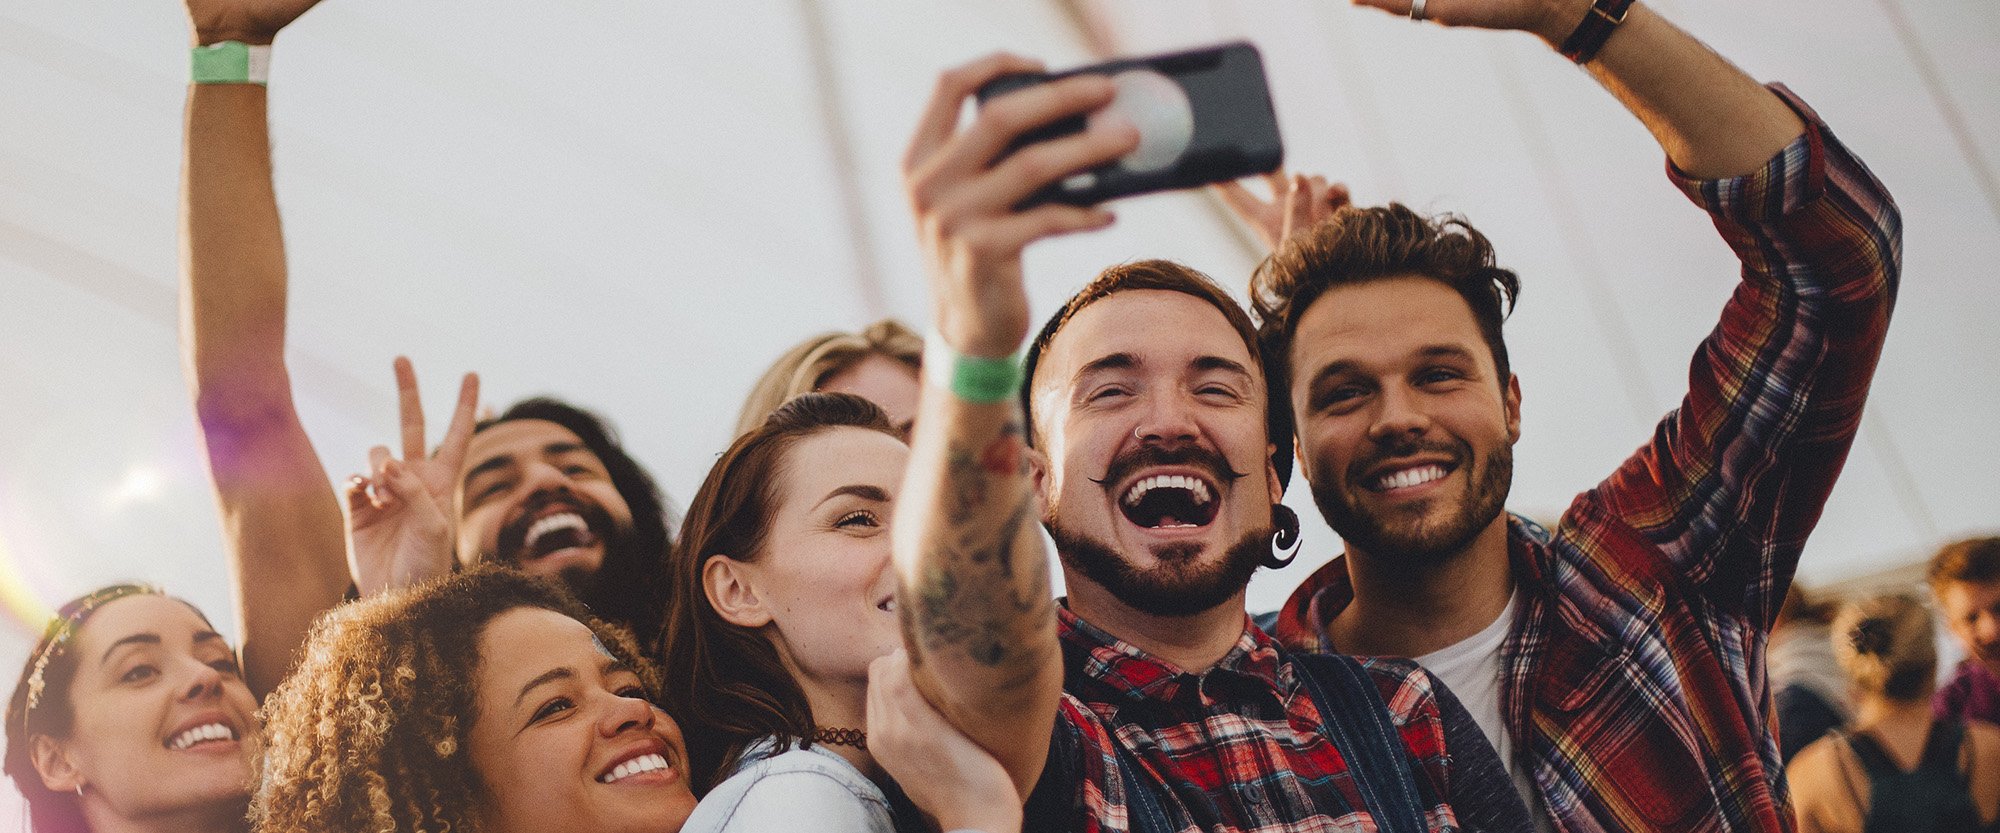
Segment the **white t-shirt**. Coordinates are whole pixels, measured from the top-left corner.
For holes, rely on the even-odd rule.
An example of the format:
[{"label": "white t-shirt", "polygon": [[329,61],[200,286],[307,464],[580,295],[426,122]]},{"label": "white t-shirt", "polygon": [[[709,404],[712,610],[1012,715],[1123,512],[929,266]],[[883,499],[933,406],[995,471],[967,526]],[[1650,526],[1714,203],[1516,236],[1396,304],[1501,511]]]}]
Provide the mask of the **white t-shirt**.
[{"label": "white t-shirt", "polygon": [[1544,833],[1553,833],[1553,827],[1529,771],[1516,758],[1501,710],[1502,671],[1501,648],[1514,618],[1519,596],[1514,594],[1497,618],[1479,632],[1457,643],[1414,659],[1419,665],[1444,682],[1476,721],[1507,767],[1512,780],[1538,830]]}]

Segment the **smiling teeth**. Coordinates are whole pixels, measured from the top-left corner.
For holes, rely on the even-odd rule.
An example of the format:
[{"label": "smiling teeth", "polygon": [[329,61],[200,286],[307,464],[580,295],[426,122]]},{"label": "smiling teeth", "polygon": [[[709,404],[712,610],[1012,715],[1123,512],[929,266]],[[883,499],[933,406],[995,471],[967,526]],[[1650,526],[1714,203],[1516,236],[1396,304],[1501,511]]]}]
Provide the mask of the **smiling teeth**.
[{"label": "smiling teeth", "polygon": [[613,783],[636,774],[669,769],[669,764],[662,754],[649,754],[637,757],[619,765],[606,775],[598,779],[603,783]]},{"label": "smiling teeth", "polygon": [[580,515],[573,513],[559,513],[541,519],[533,524],[526,535],[524,545],[531,548],[542,537],[554,531],[565,529],[574,529],[580,531],[587,531],[588,525]]},{"label": "smiling teeth", "polygon": [[218,723],[211,723],[195,727],[179,734],[169,741],[168,748],[175,750],[184,750],[197,743],[216,740],[236,740],[235,731],[226,725]]},{"label": "smiling teeth", "polygon": [[1382,477],[1378,480],[1378,488],[1385,490],[1411,487],[1444,478],[1446,472],[1441,466],[1431,465],[1396,472]]},{"label": "smiling teeth", "polygon": [[1193,504],[1200,506],[1212,500],[1208,485],[1198,478],[1186,476],[1158,475],[1137,481],[1128,491],[1122,501],[1127,505],[1137,505],[1147,493],[1156,488],[1177,488],[1189,491],[1193,497]]}]

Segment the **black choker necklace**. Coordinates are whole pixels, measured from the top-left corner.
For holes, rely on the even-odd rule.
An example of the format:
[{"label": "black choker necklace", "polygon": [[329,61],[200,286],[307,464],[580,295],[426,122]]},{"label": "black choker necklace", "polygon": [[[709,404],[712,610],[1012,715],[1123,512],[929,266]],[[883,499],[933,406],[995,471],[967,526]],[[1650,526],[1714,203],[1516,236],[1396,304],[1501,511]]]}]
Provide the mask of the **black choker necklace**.
[{"label": "black choker necklace", "polygon": [[864,751],[867,749],[865,731],[851,728],[829,727],[817,728],[813,735],[812,740],[817,743],[829,745],[840,745],[851,746]]}]

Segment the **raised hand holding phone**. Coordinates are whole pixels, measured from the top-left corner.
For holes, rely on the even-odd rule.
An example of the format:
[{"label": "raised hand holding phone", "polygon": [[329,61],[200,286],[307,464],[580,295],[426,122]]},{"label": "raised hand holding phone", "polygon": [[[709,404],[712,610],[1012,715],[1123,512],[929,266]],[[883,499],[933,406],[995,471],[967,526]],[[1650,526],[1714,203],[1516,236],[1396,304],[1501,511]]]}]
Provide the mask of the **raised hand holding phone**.
[{"label": "raised hand holding phone", "polygon": [[958,125],[961,106],[979,88],[1004,75],[1040,71],[1040,64],[1027,59],[1000,53],[942,74],[904,157],[903,170],[906,190],[931,278],[937,328],[953,348],[968,355],[998,357],[1010,356],[1025,338],[1029,324],[1029,307],[1021,272],[1021,253],[1030,242],[1048,237],[1102,228],[1112,223],[1112,214],[1101,209],[1055,204],[1016,209],[1030,194],[1074,173],[1109,162],[1136,148],[1138,137],[1129,125],[1106,121],[1064,137],[1032,145],[1010,154],[1005,151],[1025,132],[1102,107],[1111,100],[1115,87],[1104,77],[1080,76],[1040,85],[994,99],[963,130]]},{"label": "raised hand holding phone", "polygon": [[1072,174],[1029,195],[1024,205],[1052,202],[1088,205],[1123,196],[1190,187],[1275,170],[1282,162],[1283,146],[1259,52],[1248,43],[1231,43],[1209,48],[1115,60],[1058,73],[1018,73],[1002,76],[982,86],[977,94],[983,103],[1015,91],[1079,76],[1109,77],[1116,91],[1110,104],[1089,114],[1059,120],[1018,137],[1012,147],[1017,149],[1075,132],[1104,121],[1120,121],[1137,129],[1141,140],[1133,150],[1108,164]]}]

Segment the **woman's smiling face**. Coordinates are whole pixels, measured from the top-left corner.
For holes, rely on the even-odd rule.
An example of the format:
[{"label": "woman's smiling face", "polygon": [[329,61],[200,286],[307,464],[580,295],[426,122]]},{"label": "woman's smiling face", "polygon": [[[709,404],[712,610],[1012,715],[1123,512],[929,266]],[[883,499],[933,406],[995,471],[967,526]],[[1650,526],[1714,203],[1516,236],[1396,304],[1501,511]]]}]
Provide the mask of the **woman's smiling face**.
[{"label": "woman's smiling face", "polygon": [[605,649],[586,625],[563,614],[537,607],[520,607],[493,617],[480,636],[475,698],[477,712],[468,739],[470,759],[482,785],[481,823],[494,833],[544,833],[587,829],[596,833],[671,833],[679,830],[696,803],[688,782],[685,746],[677,723],[648,701],[639,676]]},{"label": "woman's smiling face", "polygon": [[241,809],[246,803],[260,741],[255,701],[241,677],[234,652],[204,618],[182,601],[164,595],[144,594],[111,601],[91,614],[66,650],[74,653],[78,669],[68,693],[73,718],[67,738],[39,740],[52,754],[40,756],[45,785],[60,792],[76,792],[126,818],[163,813],[198,811],[209,805]]}]

